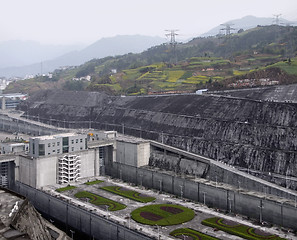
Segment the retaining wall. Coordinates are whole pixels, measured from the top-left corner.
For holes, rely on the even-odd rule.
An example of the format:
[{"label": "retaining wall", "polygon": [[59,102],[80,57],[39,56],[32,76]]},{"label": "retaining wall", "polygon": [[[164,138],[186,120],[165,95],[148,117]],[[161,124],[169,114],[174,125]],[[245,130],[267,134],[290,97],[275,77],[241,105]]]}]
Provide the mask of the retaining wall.
[{"label": "retaining wall", "polygon": [[160,172],[155,169],[143,168],[138,168],[118,163],[113,163],[113,167],[107,171],[113,178],[120,178],[125,181],[146,187],[162,191],[195,201],[203,203],[210,207],[216,208],[237,214],[241,214],[258,221],[262,221],[297,230],[297,212],[296,201],[294,205],[288,203],[286,199],[281,199],[277,201],[270,199],[268,195],[257,196],[256,194],[224,188],[219,185],[214,186],[204,179],[190,179],[172,174],[168,172]]},{"label": "retaining wall", "polygon": [[49,194],[21,183],[17,181],[14,190],[20,194],[28,198],[37,210],[49,216],[53,219],[56,219],[65,224],[66,233],[71,236],[70,229],[79,231],[87,235],[92,239],[117,240],[137,240],[141,239],[146,240],[153,239],[139,232],[133,230],[109,220],[92,212],[74,205],[69,202],[57,198]]}]

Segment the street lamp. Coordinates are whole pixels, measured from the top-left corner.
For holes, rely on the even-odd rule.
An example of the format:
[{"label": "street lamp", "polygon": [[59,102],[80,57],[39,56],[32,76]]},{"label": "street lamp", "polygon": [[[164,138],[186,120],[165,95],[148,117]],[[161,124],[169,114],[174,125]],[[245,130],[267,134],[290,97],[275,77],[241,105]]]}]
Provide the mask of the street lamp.
[{"label": "street lamp", "polygon": [[156,224],[158,231],[158,240],[160,239],[160,234],[159,225]]},{"label": "street lamp", "polygon": [[229,213],[233,212],[232,211],[232,203],[233,199],[229,198],[228,197],[229,205]]},{"label": "street lamp", "polygon": [[159,184],[160,188],[160,192],[162,192],[162,180],[159,180],[160,186]]},{"label": "street lamp", "polygon": [[205,206],[206,202],[206,195],[205,197],[206,193],[207,192],[203,192],[203,203]]},{"label": "street lamp", "polygon": [[71,235],[72,240],[75,232],[76,231],[74,231],[70,229]]},{"label": "street lamp", "polygon": [[107,220],[109,217],[109,209],[108,211],[109,206],[107,204],[106,206],[107,216]]},{"label": "street lamp", "polygon": [[260,209],[259,219],[260,217],[260,223],[262,223],[262,216],[263,218],[262,213],[262,209],[264,208],[263,205],[262,200],[260,200],[260,205],[258,206]]},{"label": "street lamp", "polygon": [[183,185],[180,185],[181,191],[181,198],[183,198]]}]

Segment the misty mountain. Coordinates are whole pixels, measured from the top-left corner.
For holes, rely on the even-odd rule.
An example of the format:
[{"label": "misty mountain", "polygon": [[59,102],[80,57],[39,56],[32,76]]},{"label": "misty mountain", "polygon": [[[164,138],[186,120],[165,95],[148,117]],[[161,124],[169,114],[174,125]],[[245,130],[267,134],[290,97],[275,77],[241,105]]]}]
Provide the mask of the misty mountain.
[{"label": "misty mountain", "polygon": [[[245,30],[253,28],[259,26],[257,25],[265,26],[269,25],[276,24],[275,19],[276,18],[267,18],[251,16],[245,16],[245,17],[238,19],[231,20],[222,24],[231,24],[231,26],[229,26],[235,30],[231,30],[231,33],[234,33],[241,29]],[[225,34],[225,30],[220,30],[225,28],[225,26],[221,25],[218,26],[201,35],[201,37],[214,36],[220,34]],[[279,24],[282,25],[296,25],[296,23],[287,20],[282,18],[279,19]]]},{"label": "misty mountain", "polygon": [[17,67],[36,63],[52,59],[72,51],[81,49],[85,46],[79,45],[44,45],[37,42],[31,41],[26,41],[14,40],[12,41],[6,41],[0,43],[0,68]]},{"label": "misty mountain", "polygon": [[[166,40],[160,37],[155,37],[136,35],[125,35],[123,36],[118,36],[107,38],[103,38],[83,49],[79,51],[73,51],[50,60],[44,61],[38,60],[33,64],[28,64],[24,66],[18,67],[0,67],[0,76],[10,77],[13,76],[18,76],[22,77],[26,75],[33,74],[37,74],[50,72],[63,66],[76,66],[95,58],[102,58],[107,56],[111,56],[122,55],[128,53],[139,53],[153,46],[161,44]],[[19,50],[28,55],[32,54],[39,55],[33,51],[29,49],[25,50],[21,48]]]}]

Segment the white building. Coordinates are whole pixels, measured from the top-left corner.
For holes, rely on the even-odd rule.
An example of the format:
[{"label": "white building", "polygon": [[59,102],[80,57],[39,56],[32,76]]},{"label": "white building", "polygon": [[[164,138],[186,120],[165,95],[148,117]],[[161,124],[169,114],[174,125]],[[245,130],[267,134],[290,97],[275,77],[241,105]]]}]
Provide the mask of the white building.
[{"label": "white building", "polygon": [[28,154],[32,157],[36,157],[35,158],[43,156],[55,155],[65,153],[71,153],[87,149],[87,136],[86,134],[64,133],[66,134],[61,134],[46,136],[34,137],[29,139],[30,149],[30,153]]},{"label": "white building", "polygon": [[21,154],[15,158],[15,180],[36,188],[40,188],[47,185],[53,185],[57,183],[65,184],[77,181],[81,178],[92,177],[101,175],[105,175],[105,166],[111,167],[116,162],[137,167],[148,165],[150,154],[150,142],[146,140],[129,137],[116,137],[116,132],[112,131],[102,132],[96,131],[92,131],[87,134],[83,134],[67,133],[49,136],[34,137],[29,139],[29,154]]},{"label": "white building", "polygon": [[28,152],[29,148],[29,144],[27,143],[9,142],[1,142],[0,145],[0,154],[21,153],[19,152]]}]

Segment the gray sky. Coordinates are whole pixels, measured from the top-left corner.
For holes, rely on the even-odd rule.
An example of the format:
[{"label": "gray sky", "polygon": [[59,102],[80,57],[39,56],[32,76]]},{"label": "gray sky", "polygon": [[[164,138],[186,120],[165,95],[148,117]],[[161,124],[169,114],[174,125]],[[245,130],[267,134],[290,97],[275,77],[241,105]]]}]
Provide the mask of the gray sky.
[{"label": "gray sky", "polygon": [[59,44],[69,44],[78,43],[89,44],[98,40],[104,37],[109,37],[117,35],[129,35],[136,34],[165,37],[165,29],[178,29],[181,38],[185,38],[199,35],[222,23],[249,15],[260,17],[271,17],[275,14],[282,14],[282,18],[297,21],[297,0],[291,0],[178,0],[86,0],[0,0],[0,7],[1,11],[0,16],[0,41],[13,40],[34,40],[42,43]]}]

